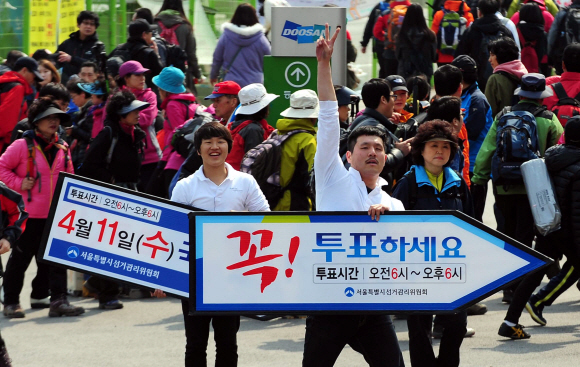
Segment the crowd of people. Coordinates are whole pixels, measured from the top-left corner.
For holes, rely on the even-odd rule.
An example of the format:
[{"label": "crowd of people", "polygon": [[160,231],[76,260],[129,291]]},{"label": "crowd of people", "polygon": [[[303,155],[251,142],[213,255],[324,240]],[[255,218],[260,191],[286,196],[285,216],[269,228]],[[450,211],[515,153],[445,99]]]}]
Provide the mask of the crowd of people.
[{"label": "crowd of people", "polygon": [[[280,96],[268,92],[263,84],[263,56],[270,54],[270,44],[253,6],[240,3],[217,45],[209,77],[214,90],[206,97],[208,108],[198,101],[195,85],[201,78],[192,26],[186,18],[180,0],[165,0],[158,15],[145,8],[138,9],[128,28],[129,38],[107,55],[98,39],[99,16],[84,10],[77,17],[78,29],[52,53],[40,49],[30,57],[12,50],[0,70],[0,205],[9,216],[0,240],[0,254],[12,250],[3,279],[3,315],[8,318],[26,317],[20,299],[26,269],[37,254],[59,172],[68,172],[211,211],[366,211],[374,219],[389,210],[458,210],[482,222],[489,179],[495,196],[494,211],[499,231],[557,260],[566,255],[566,265],[550,273],[551,281],[536,294],[532,294],[547,271],[534,273],[504,291],[502,301],[510,305],[498,335],[517,340],[531,337],[518,322],[524,308],[539,325],[547,325],[542,310],[579,279],[580,220],[576,198],[580,183],[580,46],[573,21],[580,22],[580,0],[559,10],[541,0],[507,3],[496,0],[479,0],[476,4],[449,0],[435,6],[432,24],[429,28],[422,7],[407,0],[381,1],[370,15],[361,46],[364,53],[371,36],[380,64],[380,77],[365,82],[359,95],[345,86],[332,84],[330,59],[339,28],[317,41],[318,91],[306,89],[294,92],[274,128],[267,121],[270,103]],[[346,343],[363,355],[372,366],[404,366],[402,356],[389,315],[320,315],[307,317],[303,366],[332,366]],[[479,303],[453,315],[407,315],[411,366],[459,366],[462,338],[473,335],[466,316],[485,314],[487,307]],[[217,348],[217,365],[235,366],[238,360],[236,337],[240,324],[239,316],[190,316],[188,300],[182,301],[186,338],[185,366],[205,365],[209,324],[213,325]],[[534,231],[534,222],[519,166],[533,157],[544,157],[562,213],[561,229],[545,236]],[[65,270],[37,261],[38,271],[32,282],[31,308],[49,308],[48,317],[79,316],[86,310],[68,302]],[[119,283],[93,275],[85,281],[85,289],[98,299],[100,310],[122,309]],[[0,366],[10,366],[4,342],[0,339]],[[442,338],[438,355],[431,348],[431,337]],[[165,297],[162,289],[142,292],[146,296]],[[366,109],[357,111],[361,98]]]}]

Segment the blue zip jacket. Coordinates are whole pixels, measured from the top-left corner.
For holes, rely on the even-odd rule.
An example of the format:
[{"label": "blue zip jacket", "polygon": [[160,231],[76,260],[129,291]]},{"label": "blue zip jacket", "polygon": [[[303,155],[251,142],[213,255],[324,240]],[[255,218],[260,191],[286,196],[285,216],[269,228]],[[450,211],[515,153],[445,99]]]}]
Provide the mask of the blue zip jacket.
[{"label": "blue zip jacket", "polygon": [[485,96],[478,87],[477,82],[462,92],[462,108],[465,109],[464,123],[468,134],[469,146],[469,157],[470,165],[469,169],[472,174],[475,165],[475,160],[482,144],[493,122],[493,117],[491,107]]}]

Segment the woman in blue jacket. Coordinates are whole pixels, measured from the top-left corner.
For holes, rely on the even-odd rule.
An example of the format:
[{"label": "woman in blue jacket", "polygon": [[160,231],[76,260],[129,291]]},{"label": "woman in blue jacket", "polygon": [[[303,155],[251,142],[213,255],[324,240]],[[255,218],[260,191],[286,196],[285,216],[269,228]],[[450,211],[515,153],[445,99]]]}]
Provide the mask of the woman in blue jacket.
[{"label": "woman in blue jacket", "polygon": [[[407,210],[458,210],[472,217],[473,211],[471,197],[466,183],[460,175],[449,167],[451,161],[450,157],[454,157],[458,149],[457,137],[454,133],[450,124],[441,120],[433,120],[425,123],[419,127],[418,132],[411,144],[411,153],[414,164],[406,175],[400,179],[394,189],[393,197],[401,200]],[[412,366],[445,366],[449,367],[460,366],[459,350],[466,332],[467,318],[466,310],[454,314],[438,315],[438,322],[444,327],[440,345],[439,356],[436,357],[431,345],[432,315],[409,315],[407,320],[409,333],[409,347]]]}]

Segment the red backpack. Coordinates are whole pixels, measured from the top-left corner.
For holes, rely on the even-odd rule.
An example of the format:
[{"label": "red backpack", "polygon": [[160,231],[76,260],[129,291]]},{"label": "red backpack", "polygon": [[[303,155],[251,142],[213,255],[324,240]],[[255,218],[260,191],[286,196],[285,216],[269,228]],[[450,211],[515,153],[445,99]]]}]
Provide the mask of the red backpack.
[{"label": "red backpack", "polygon": [[580,93],[574,98],[568,96],[564,88],[560,82],[551,85],[555,93],[558,98],[558,101],[551,110],[555,114],[556,114],[562,126],[566,126],[565,125],[569,119],[575,116],[580,115]]},{"label": "red backpack", "polygon": [[521,61],[524,65],[529,73],[540,73],[539,60],[538,55],[536,51],[536,45],[537,41],[526,41],[518,26],[517,30],[519,38],[521,45]]},{"label": "red backpack", "polygon": [[158,24],[161,29],[160,37],[166,40],[168,43],[179,46],[179,44],[175,31],[181,24],[182,23],[179,23],[171,27],[166,27],[162,22],[158,22]]}]

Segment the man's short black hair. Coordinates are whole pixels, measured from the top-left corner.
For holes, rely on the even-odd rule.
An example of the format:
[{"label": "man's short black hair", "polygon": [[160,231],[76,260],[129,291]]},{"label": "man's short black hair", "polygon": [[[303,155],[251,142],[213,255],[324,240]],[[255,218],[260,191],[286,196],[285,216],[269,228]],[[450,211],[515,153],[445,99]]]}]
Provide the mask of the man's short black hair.
[{"label": "man's short black hair", "polygon": [[227,141],[228,147],[228,154],[232,148],[233,140],[229,129],[217,121],[213,121],[202,125],[195,133],[194,138],[194,144],[195,148],[198,153],[200,152],[200,148],[202,141],[206,139],[210,139],[215,137],[222,138]]},{"label": "man's short black hair", "polygon": [[[413,93],[413,97],[420,101],[428,100],[430,96],[431,87],[429,82],[425,74],[421,74],[410,77],[407,81],[407,88],[412,95]],[[416,97],[414,94],[415,85],[418,88]]]},{"label": "man's short black hair", "polygon": [[82,63],[81,68],[81,69],[85,67],[92,67],[95,73],[96,74],[100,73],[98,72],[100,71],[98,66],[97,63],[96,63],[92,61],[86,61]]},{"label": "man's short black hair", "polygon": [[363,126],[353,130],[350,134],[348,138],[347,143],[348,151],[353,152],[357,141],[358,137],[363,136],[377,136],[381,138],[385,152],[387,152],[389,148],[388,145],[387,136],[386,132],[382,129],[378,127],[372,126]]},{"label": "man's short black hair", "polygon": [[516,60],[519,58],[519,50],[513,39],[509,37],[501,37],[501,38],[491,41],[488,46],[488,49],[490,53],[495,55],[497,60],[497,64],[502,64],[508,62]]},{"label": "man's short black hair", "polygon": [[563,56],[562,60],[568,72],[576,72],[580,73],[580,43],[573,43],[564,48]]},{"label": "man's short black hair", "polygon": [[454,119],[460,120],[461,116],[461,99],[457,97],[451,96],[445,96],[440,98],[433,101],[427,111],[426,121],[435,120],[443,120],[452,123]]},{"label": "man's short black hair", "polygon": [[441,97],[444,96],[453,95],[459,88],[463,79],[463,77],[460,69],[452,65],[448,64],[440,67],[435,71],[434,76],[434,85],[436,94]]},{"label": "man's short black hair", "polygon": [[477,8],[481,11],[482,15],[491,15],[496,13],[500,8],[500,2],[497,0],[479,0],[477,4]]},{"label": "man's short black hair", "polygon": [[138,8],[135,12],[135,19],[144,19],[150,24],[154,24],[154,20],[152,12],[149,8]]},{"label": "man's short black hair", "polygon": [[42,87],[39,92],[39,97],[49,96],[47,95],[53,96],[55,100],[64,101],[69,102],[71,97],[69,92],[63,84],[59,83],[53,83],[51,82]]},{"label": "man's short black hair", "polygon": [[77,25],[80,25],[83,21],[87,20],[91,20],[95,22],[95,28],[98,28],[100,24],[98,14],[94,12],[85,10],[80,12],[77,18]]},{"label": "man's short black hair", "polygon": [[75,78],[73,79],[69,79],[69,80],[66,85],[66,89],[70,92],[68,93],[74,93],[78,95],[84,94],[85,98],[89,99],[92,95],[84,91],[78,86],[79,80],[80,79]]},{"label": "man's short black hair", "polygon": [[383,96],[388,100],[390,99],[391,91],[389,84],[386,80],[378,78],[373,78],[368,81],[363,85],[361,93],[362,98],[364,103],[366,107],[373,109],[377,109],[379,107],[381,99]]},{"label": "man's short black hair", "polygon": [[27,56],[22,51],[16,50],[12,50],[8,52],[6,59],[4,63],[7,66],[11,69],[13,69],[14,65],[19,58]]}]

